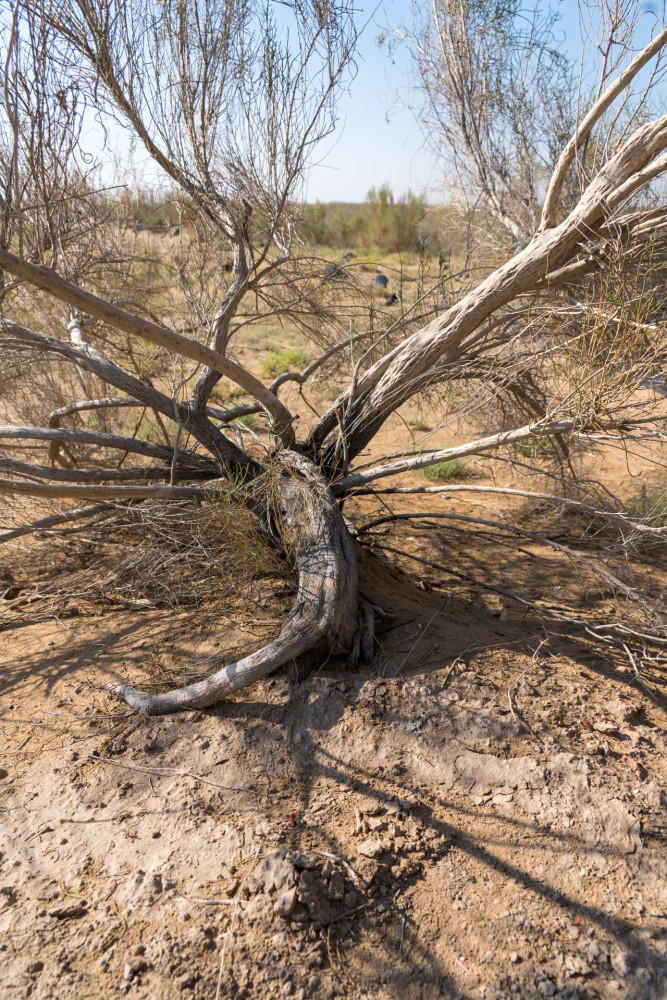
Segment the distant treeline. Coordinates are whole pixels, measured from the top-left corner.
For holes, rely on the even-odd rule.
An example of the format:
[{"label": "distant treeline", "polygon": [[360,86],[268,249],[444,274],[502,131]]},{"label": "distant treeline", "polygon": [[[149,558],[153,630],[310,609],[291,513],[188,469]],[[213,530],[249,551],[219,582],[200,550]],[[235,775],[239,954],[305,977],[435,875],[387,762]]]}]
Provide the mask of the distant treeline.
[{"label": "distant treeline", "polygon": [[414,250],[425,242],[438,246],[445,246],[454,251],[459,249],[458,244],[465,245],[465,238],[460,221],[455,220],[455,213],[445,208],[434,208],[427,205],[423,196],[408,192],[396,200],[388,185],[370,190],[364,203],[322,202],[304,206],[301,226],[302,236],[311,244],[341,248],[378,248],[389,252]]},{"label": "distant treeline", "polygon": [[[447,207],[431,207],[426,204],[424,197],[411,192],[396,198],[388,185],[370,190],[364,204],[339,202],[307,204],[301,210],[300,236],[309,245],[346,249],[380,249],[388,252],[413,251],[421,245],[428,244],[432,249],[445,247],[454,254],[465,247],[465,234],[460,218],[454,210]],[[138,229],[165,233],[180,225],[182,217],[178,199],[147,190],[122,198],[124,212]]]}]

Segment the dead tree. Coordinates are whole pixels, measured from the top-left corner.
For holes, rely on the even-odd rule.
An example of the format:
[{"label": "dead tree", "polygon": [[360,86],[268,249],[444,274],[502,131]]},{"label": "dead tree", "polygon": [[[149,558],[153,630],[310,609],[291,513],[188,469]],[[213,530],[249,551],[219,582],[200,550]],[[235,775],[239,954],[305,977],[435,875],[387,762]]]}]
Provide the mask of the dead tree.
[{"label": "dead tree", "polygon": [[[485,453],[528,438],[660,434],[660,400],[629,407],[612,386],[639,386],[663,349],[662,327],[615,312],[600,293],[599,282],[619,260],[635,273],[663,241],[667,209],[656,200],[642,204],[640,197],[667,168],[667,114],[610,126],[609,111],[667,45],[667,29],[656,30],[648,47],[625,64],[580,117],[553,166],[541,213],[525,247],[472,285],[378,328],[332,341],[302,372],[287,372],[268,385],[229,355],[249,301],[255,314],[307,316],[312,328],[318,321],[314,271],[304,270],[294,248],[293,198],[314,142],[329,132],[335,92],[352,58],[355,32],[347,7],[325,3],[296,3],[284,13],[298,44],[259,6],[218,2],[153,4],[147,0],[43,0],[24,7],[20,2],[4,27],[6,124],[3,152],[0,342],[7,357],[32,358],[94,378],[123,396],[73,399],[54,410],[46,426],[9,424],[0,428],[0,439],[50,443],[51,467],[2,459],[1,493],[84,500],[207,497],[225,481],[295,561],[299,594],[275,641],[200,682],[168,694],[148,695],[122,685],[116,692],[143,713],[156,714],[209,705],[312,649],[348,655],[351,663],[372,656],[373,607],[358,598],[356,546],[341,508],[343,500],[386,478],[452,457]],[[107,211],[79,157],[81,127],[91,108],[120,120],[178,192],[192,232],[205,248],[194,278],[183,261],[173,272],[189,308],[180,332],[164,319],[128,305],[135,281],[120,258],[128,237],[122,226],[115,257],[109,245],[113,225],[93,226],[90,217]],[[516,425],[448,449],[357,466],[357,459],[393,413],[421,392],[475,377],[490,392],[497,379],[522,402],[526,417]],[[530,375],[542,358],[590,345],[590,315],[638,333],[614,362],[610,390],[562,384],[547,400],[530,395]],[[334,404],[301,436],[279,389],[291,380],[301,387],[333,357],[350,364],[349,382]],[[264,458],[253,457],[228,425],[240,412],[211,406],[211,393],[224,376],[255,401],[240,410],[266,414],[270,447]],[[69,414],[93,408],[113,416],[133,406],[158,415],[166,442],[62,426]],[[130,365],[132,345],[154,345],[182,367],[170,391]],[[112,469],[101,457],[113,447],[154,463]],[[531,339],[531,329],[546,316],[559,325],[556,342]],[[77,444],[96,456],[95,469],[69,461],[66,448]],[[221,247],[231,256],[231,277],[226,278]]]}]

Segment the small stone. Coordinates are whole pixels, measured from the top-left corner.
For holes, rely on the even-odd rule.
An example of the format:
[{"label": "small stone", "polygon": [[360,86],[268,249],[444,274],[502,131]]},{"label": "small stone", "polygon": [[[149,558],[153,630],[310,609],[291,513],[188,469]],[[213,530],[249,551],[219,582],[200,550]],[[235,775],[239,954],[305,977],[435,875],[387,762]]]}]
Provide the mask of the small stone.
[{"label": "small stone", "polygon": [[131,959],[125,964],[123,972],[123,979],[130,981],[134,977],[147,969],[147,964],[144,958],[140,957],[136,957]]},{"label": "small stone", "polygon": [[312,870],[318,867],[321,858],[315,853],[306,851],[304,852],[296,851],[288,854],[288,858],[297,869],[302,870]]},{"label": "small stone", "polygon": [[358,853],[365,857],[373,859],[377,858],[381,854],[383,849],[381,841],[373,838],[368,838],[358,845],[357,849]]},{"label": "small stone", "polygon": [[44,967],[44,963],[41,961],[36,961],[28,966],[26,970],[29,975],[34,975],[40,972]]},{"label": "small stone", "polygon": [[635,974],[637,978],[643,985],[648,986],[652,984],[652,976],[650,971],[646,967],[641,967],[636,970]]},{"label": "small stone", "polygon": [[628,953],[617,947],[611,952],[610,959],[612,968],[619,978],[624,978],[627,974],[629,970],[629,957]]},{"label": "small stone", "polygon": [[511,964],[515,964],[519,963],[520,959],[520,957],[517,952],[511,952],[508,957],[509,957],[509,961]]},{"label": "small stone", "polygon": [[279,894],[274,904],[273,911],[276,915],[284,918],[288,918],[293,914],[297,901],[297,892],[295,886]]},{"label": "small stone", "polygon": [[588,946],[587,955],[589,962],[592,962],[598,959],[602,955],[603,957],[604,953],[596,941],[592,941]]},{"label": "small stone", "polygon": [[345,881],[339,873],[334,873],[331,877],[329,883],[328,898],[334,901],[338,901],[343,900],[345,891]]},{"label": "small stone", "polygon": [[543,980],[538,983],[537,987],[540,994],[545,997],[553,997],[556,993],[556,985],[551,981]]},{"label": "small stone", "polygon": [[187,972],[176,978],[175,985],[178,989],[183,990],[188,989],[193,987],[195,983],[195,976],[191,973]]}]

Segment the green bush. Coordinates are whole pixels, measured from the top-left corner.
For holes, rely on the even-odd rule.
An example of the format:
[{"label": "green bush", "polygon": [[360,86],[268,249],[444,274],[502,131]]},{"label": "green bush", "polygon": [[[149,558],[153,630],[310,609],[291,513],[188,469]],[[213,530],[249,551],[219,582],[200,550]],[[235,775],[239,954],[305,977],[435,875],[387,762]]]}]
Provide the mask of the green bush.
[{"label": "green bush", "polygon": [[409,419],[406,421],[409,428],[416,431],[421,432],[425,432],[430,430],[430,428],[426,422],[423,419],[417,418],[415,419]]},{"label": "green bush", "polygon": [[440,482],[463,477],[467,471],[466,463],[463,459],[455,458],[420,470],[420,474],[430,481],[436,482]]},{"label": "green bush", "polygon": [[551,457],[554,453],[554,447],[550,439],[546,437],[530,437],[515,443],[514,447],[516,451],[524,457],[533,458],[539,457],[544,458]]},{"label": "green bush", "polygon": [[251,430],[255,430],[258,425],[258,419],[257,415],[253,414],[248,414],[238,417],[237,420],[233,422],[235,423],[241,424]]},{"label": "green bush", "polygon": [[275,378],[284,373],[290,371],[300,371],[309,364],[310,358],[303,351],[297,348],[289,348],[271,354],[262,360],[262,372],[265,378]]},{"label": "green bush", "polygon": [[[368,193],[366,202],[360,205],[341,203],[323,204],[319,202],[304,207],[302,220],[303,232],[307,241],[313,244],[335,247],[369,247],[390,252],[413,251],[419,239],[427,210],[424,196],[415,194],[410,191],[396,199],[391,189],[385,184],[378,189],[372,188]],[[434,228],[432,219],[428,229]]]}]

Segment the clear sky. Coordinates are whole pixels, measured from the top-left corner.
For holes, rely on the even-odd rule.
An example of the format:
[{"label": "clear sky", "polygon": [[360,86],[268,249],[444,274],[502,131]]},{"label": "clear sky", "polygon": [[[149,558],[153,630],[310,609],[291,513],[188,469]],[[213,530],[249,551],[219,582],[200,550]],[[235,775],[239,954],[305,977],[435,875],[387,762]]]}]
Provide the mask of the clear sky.
[{"label": "clear sky", "polygon": [[[336,129],[317,149],[318,163],[310,169],[304,193],[306,201],[332,201],[363,202],[371,188],[388,184],[397,197],[411,189],[415,194],[424,194],[429,202],[436,203],[442,198],[441,172],[443,168],[424,147],[422,135],[412,113],[404,104],[412,83],[410,59],[404,48],[398,47],[392,56],[377,41],[379,34],[412,22],[411,0],[358,0],[359,23],[368,22],[361,36],[357,54],[358,71],[347,93],[341,96],[338,107],[339,117]],[[578,66],[582,51],[578,0],[533,0],[539,10],[555,9],[561,17],[556,36]],[[137,184],[151,186],[155,181],[151,161],[140,148],[131,153],[127,138],[112,126],[110,138],[119,155],[121,184],[133,173]],[[92,149],[103,141],[101,130],[91,121],[85,137]],[[635,43],[639,48],[646,43],[655,18],[648,16]],[[641,6],[648,13],[662,5],[663,0],[646,1]],[[426,15],[431,0],[414,0]],[[598,9],[597,0],[588,0],[591,10]]]},{"label": "clear sky", "polygon": [[[378,45],[377,38],[384,27],[395,28],[411,22],[411,0],[383,0],[376,6],[365,3],[359,8],[361,17],[370,19],[361,37],[357,58],[358,72],[348,92],[339,102],[340,121],[336,132],[319,148],[323,160],[309,172],[306,200],[363,202],[370,188],[388,183],[397,196],[411,190],[418,194],[425,193],[430,201],[438,201],[441,168],[423,147],[423,137],[411,111],[402,104],[410,88],[410,59],[405,51],[397,51],[393,62],[385,48]],[[578,49],[579,29],[577,0],[563,0],[556,8],[568,16],[562,25]],[[428,10],[428,0],[423,1],[424,10]]]},{"label": "clear sky", "polygon": [[[398,197],[409,189],[418,194],[425,193],[429,201],[438,201],[440,190],[440,167],[423,147],[422,136],[411,112],[400,103],[400,97],[410,86],[410,60],[404,52],[393,64],[385,50],[379,47],[376,40],[382,29],[396,27],[411,20],[410,0],[382,0],[375,6],[363,1],[359,16],[368,18],[369,22],[362,36],[358,53],[358,73],[347,95],[339,103],[340,122],[336,131],[320,148],[321,162],[309,172],[306,200],[363,202],[370,188],[387,182]],[[579,5],[577,0],[552,0],[551,7],[562,16],[557,32],[563,39],[565,49],[578,65],[581,55]],[[539,7],[549,7],[545,0],[535,0]],[[428,10],[429,0],[422,0],[424,11]]]}]

